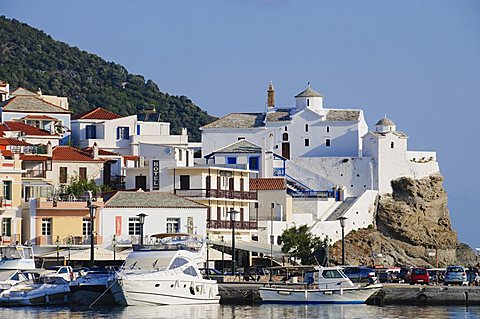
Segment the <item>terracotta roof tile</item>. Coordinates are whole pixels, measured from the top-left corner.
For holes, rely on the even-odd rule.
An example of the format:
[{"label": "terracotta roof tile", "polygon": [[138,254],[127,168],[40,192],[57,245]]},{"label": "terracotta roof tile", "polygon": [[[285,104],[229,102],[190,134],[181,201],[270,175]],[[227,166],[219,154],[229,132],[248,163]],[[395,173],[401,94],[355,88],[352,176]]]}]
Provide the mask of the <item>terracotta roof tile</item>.
[{"label": "terracotta roof tile", "polygon": [[5,131],[20,131],[28,135],[44,136],[55,135],[45,130],[40,129],[30,125],[25,124],[21,122],[11,121],[6,121],[6,122],[0,125],[0,133],[4,134],[2,133]]},{"label": "terracotta roof tile", "polygon": [[21,118],[22,120],[25,119],[45,120],[59,120],[56,118],[45,115],[28,115]]},{"label": "terracotta roof tile", "polygon": [[20,154],[20,159],[24,161],[46,161],[50,159],[52,159],[51,158],[45,155],[26,154],[25,154]]},{"label": "terracotta roof tile", "polygon": [[257,178],[253,179],[249,179],[249,186],[250,190],[284,190],[288,187],[286,187],[285,179],[283,178]]},{"label": "terracotta roof tile", "polygon": [[87,119],[108,120],[120,118],[121,118],[121,116],[100,107],[96,107],[98,108],[91,110],[87,112],[74,117],[74,119]]},{"label": "terracotta roof tile", "polygon": [[87,153],[79,149],[69,146],[56,146],[53,150],[52,161],[61,161],[84,162],[103,162],[103,160],[95,160]]},{"label": "terracotta roof tile", "polygon": [[[99,149],[99,155],[110,156],[119,156],[119,154],[114,152],[106,151],[108,150]],[[93,154],[93,148],[91,147],[87,147],[82,149],[85,153],[89,153],[87,154],[91,155]]]},{"label": "terracotta roof tile", "polygon": [[22,146],[30,146],[33,145],[22,140],[20,140],[13,138],[0,138],[0,145],[5,145]]},{"label": "terracotta roof tile", "polygon": [[0,151],[5,158],[11,158],[13,157],[13,153],[9,150],[2,150]]}]

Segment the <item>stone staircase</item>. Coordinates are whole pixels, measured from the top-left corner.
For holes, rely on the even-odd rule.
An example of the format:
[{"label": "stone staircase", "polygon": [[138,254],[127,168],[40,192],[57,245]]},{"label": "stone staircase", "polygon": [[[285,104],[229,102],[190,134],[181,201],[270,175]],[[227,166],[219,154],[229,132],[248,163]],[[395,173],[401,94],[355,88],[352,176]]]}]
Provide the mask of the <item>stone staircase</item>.
[{"label": "stone staircase", "polygon": [[348,197],[324,220],[327,221],[333,221],[338,220],[338,218],[344,215],[350,208],[354,203],[356,201],[357,197]]}]

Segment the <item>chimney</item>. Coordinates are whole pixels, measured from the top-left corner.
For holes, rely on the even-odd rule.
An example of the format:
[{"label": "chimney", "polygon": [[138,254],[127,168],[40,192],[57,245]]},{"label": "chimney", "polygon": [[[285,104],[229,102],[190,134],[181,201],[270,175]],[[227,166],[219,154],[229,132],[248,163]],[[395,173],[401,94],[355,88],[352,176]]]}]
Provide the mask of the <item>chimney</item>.
[{"label": "chimney", "polygon": [[185,135],[183,136],[187,135],[187,128],[182,128],[181,131],[181,135]]},{"label": "chimney", "polygon": [[97,160],[98,158],[99,160],[99,149],[97,144],[96,141],[93,145],[93,159]]},{"label": "chimney", "polygon": [[50,157],[52,157],[53,153],[53,150],[52,145],[50,141],[48,141],[47,146],[47,155]]},{"label": "chimney", "polygon": [[267,92],[267,103],[268,109],[273,108],[275,105],[275,93],[274,88],[272,82],[270,82]]}]

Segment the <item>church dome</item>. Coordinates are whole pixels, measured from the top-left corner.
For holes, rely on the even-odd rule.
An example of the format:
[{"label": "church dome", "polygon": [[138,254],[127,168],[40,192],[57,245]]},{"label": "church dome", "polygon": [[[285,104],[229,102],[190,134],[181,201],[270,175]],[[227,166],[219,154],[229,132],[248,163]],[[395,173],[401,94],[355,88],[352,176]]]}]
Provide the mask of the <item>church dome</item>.
[{"label": "church dome", "polygon": [[385,117],[381,119],[374,125],[381,126],[395,126],[395,124],[392,120]]}]

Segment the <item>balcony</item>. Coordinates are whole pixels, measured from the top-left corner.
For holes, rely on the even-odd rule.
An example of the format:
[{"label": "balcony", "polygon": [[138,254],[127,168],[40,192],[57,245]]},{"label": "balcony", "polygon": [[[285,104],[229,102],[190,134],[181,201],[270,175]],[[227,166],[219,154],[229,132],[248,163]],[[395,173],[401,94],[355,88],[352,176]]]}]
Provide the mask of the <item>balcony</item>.
[{"label": "balcony", "polygon": [[[232,229],[232,222],[228,220],[207,220],[207,229]],[[255,230],[259,227],[256,221],[235,221],[235,229],[244,230]]]},{"label": "balcony", "polygon": [[27,178],[46,178],[46,171],[44,170],[27,170],[27,172],[23,173],[22,172],[22,177]]},{"label": "balcony", "polygon": [[228,199],[251,200],[257,200],[257,193],[252,191],[242,191],[228,190],[206,189],[191,189],[185,190],[179,189],[175,189],[174,192],[176,195],[184,197],[201,198],[209,198]]}]

